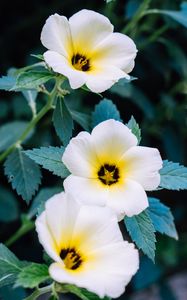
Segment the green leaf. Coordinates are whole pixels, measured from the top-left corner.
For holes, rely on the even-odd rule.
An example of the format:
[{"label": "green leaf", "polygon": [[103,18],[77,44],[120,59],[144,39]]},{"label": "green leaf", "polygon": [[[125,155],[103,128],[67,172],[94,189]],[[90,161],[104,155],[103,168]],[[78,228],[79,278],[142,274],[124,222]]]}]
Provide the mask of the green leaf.
[{"label": "green leaf", "polygon": [[42,165],[43,168],[48,170],[52,172],[54,174],[63,178],[67,177],[69,174],[69,172],[65,166],[62,162],[62,156],[65,150],[63,146],[59,147],[55,147],[49,146],[51,147],[42,147],[38,149],[28,150],[23,152],[29,157],[29,158],[33,160],[38,164]]},{"label": "green leaf", "polygon": [[[132,281],[133,288],[136,290],[138,290],[146,288],[152,284],[158,281],[162,277],[164,269],[162,269],[162,266],[157,265],[159,264],[155,264],[149,259],[145,256],[142,256],[140,259],[140,266],[138,271],[133,278]],[[145,274],[148,274],[148,276],[145,276]]]},{"label": "green leaf", "polygon": [[120,114],[116,106],[112,101],[107,99],[104,99],[100,101],[99,104],[96,105],[95,108],[94,112],[92,114],[92,127],[94,127],[100,123],[106,120],[110,119],[114,119],[120,121],[121,121]]},{"label": "green leaf", "polygon": [[53,114],[53,122],[55,129],[56,132],[63,144],[66,145],[68,144],[71,137],[72,137],[73,125],[73,120],[70,112],[63,99],[59,98],[58,98],[57,102],[56,107]]},{"label": "green leaf", "polygon": [[171,162],[171,161],[170,161],[167,160],[163,161],[163,167],[160,171],[161,178],[160,187],[163,188],[171,190],[182,190],[187,189],[187,167],[185,167],[183,166],[178,163]]},{"label": "green leaf", "polygon": [[90,115],[76,111],[72,110],[70,112],[74,121],[76,121],[81,127],[87,131],[91,130],[90,129],[91,118]]},{"label": "green leaf", "polygon": [[111,92],[116,94],[123,98],[123,99],[127,100],[127,99],[132,102],[138,107],[142,110],[146,117],[151,120],[154,118],[155,114],[155,109],[152,103],[144,93],[139,89],[135,86],[131,84],[125,85],[114,85],[110,90]]},{"label": "green leaf", "polygon": [[15,77],[11,76],[2,76],[0,79],[0,90],[3,90],[10,91],[13,86],[14,86],[16,81]]},{"label": "green leaf", "polygon": [[18,276],[15,286],[21,286],[25,288],[32,288],[36,287],[40,284],[51,278],[49,277],[48,266],[44,264],[32,263],[22,269]]},{"label": "green leaf", "polygon": [[180,9],[180,11],[161,10],[158,10],[159,13],[164,14],[170,17],[185,27],[187,27],[187,2],[182,2]]},{"label": "green leaf", "polygon": [[32,114],[36,114],[36,100],[38,93],[36,90],[26,90],[22,92],[22,93],[27,101],[29,106],[30,106],[31,110],[34,113]]},{"label": "green leaf", "polygon": [[39,168],[36,163],[32,160],[19,148],[9,155],[4,165],[5,167],[5,173],[11,183],[13,189],[17,189],[16,190],[19,196],[20,194],[24,200],[28,203],[38,188],[40,183],[41,183],[41,173]]},{"label": "green leaf", "polygon": [[20,288],[13,288],[12,285],[6,285],[8,286],[3,286],[0,290],[0,299],[3,300],[21,300],[25,298],[26,296],[26,291],[22,288],[18,287]]},{"label": "green leaf", "polygon": [[1,127],[0,128],[0,152],[5,150],[10,146],[16,142],[24,131],[28,123],[23,121],[16,121],[5,124]]},{"label": "green leaf", "polygon": [[131,217],[125,217],[124,220],[127,230],[129,233],[132,239],[140,250],[141,248],[142,250],[154,263],[155,253],[155,245],[156,241],[155,234],[155,230],[152,222],[147,211],[146,210],[141,213],[141,214]]},{"label": "green leaf", "polygon": [[[81,293],[85,298],[86,296],[85,300],[87,299],[88,300],[100,300],[101,298],[97,295],[94,293],[90,292],[85,289],[81,289]],[[104,300],[110,300],[111,298],[104,296],[106,297],[102,298]]]},{"label": "green leaf", "polygon": [[28,217],[31,218],[37,214],[38,211],[39,215],[44,209],[45,202],[54,195],[61,192],[62,190],[62,188],[60,187],[52,187],[50,188],[42,188],[38,193],[32,202],[32,204],[30,208],[28,213]]},{"label": "green leaf", "polygon": [[18,275],[22,269],[22,268],[26,266],[26,262],[19,261],[18,259],[5,245],[1,244],[0,245],[0,287],[14,283]]},{"label": "green leaf", "polygon": [[16,83],[11,90],[15,90],[32,89],[37,89],[38,87],[39,86],[54,78],[54,75],[51,73],[45,70],[46,71],[33,71],[35,70],[31,71],[20,73],[18,77],[17,78]]},{"label": "green leaf", "polygon": [[[65,288],[65,290],[73,294],[74,294],[80,298],[80,299],[85,300],[100,300],[101,298],[97,295],[94,293],[87,291],[86,289],[80,288],[74,285],[69,285],[69,284],[67,285],[63,285],[63,288]],[[108,300],[112,299],[108,297],[104,297],[104,298],[101,299],[103,300]]]},{"label": "green leaf", "polygon": [[130,76],[130,78],[129,79],[125,78],[120,79],[119,81],[115,83],[116,88],[118,86],[127,86],[125,85],[133,81],[139,79],[136,77]]},{"label": "green leaf", "polygon": [[155,230],[161,233],[161,234],[165,234],[177,240],[178,239],[178,235],[176,230],[174,222],[174,218],[170,210],[170,208],[160,202],[159,199],[153,198],[149,198],[149,206],[147,210],[150,217],[154,226]]},{"label": "green leaf", "polygon": [[131,128],[132,133],[136,136],[138,140],[138,144],[140,143],[141,139],[141,130],[138,124],[133,116],[131,116],[131,118],[127,124],[127,126],[130,130]]},{"label": "green leaf", "polygon": [[0,221],[3,222],[8,222],[15,221],[19,216],[19,212],[18,205],[17,201],[12,192],[8,190],[3,187],[0,187]]},{"label": "green leaf", "polygon": [[36,58],[40,60],[44,60],[44,58],[43,54],[31,54],[31,56]]}]

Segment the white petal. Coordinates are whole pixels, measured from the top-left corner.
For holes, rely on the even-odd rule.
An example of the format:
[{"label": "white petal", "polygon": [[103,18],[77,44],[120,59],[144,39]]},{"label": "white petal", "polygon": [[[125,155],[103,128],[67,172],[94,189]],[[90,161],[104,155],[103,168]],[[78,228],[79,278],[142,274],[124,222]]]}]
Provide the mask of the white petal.
[{"label": "white petal", "polygon": [[95,178],[100,165],[94,148],[90,134],[86,132],[81,132],[74,138],[72,138],[70,142],[66,148],[64,153],[62,159],[63,162],[70,171],[73,174],[79,176],[91,178]]},{"label": "white petal", "polygon": [[56,72],[61,74],[65,76],[69,79],[70,85],[72,89],[76,89],[82,86],[86,81],[86,75],[84,72],[76,70],[71,64],[71,61],[67,60],[64,56],[56,52],[52,51],[48,51],[44,53],[44,58],[47,64]]},{"label": "white petal", "polygon": [[76,219],[77,214],[79,213],[80,206],[69,194],[68,196],[63,192],[58,194],[57,194],[50,199],[46,202],[46,211],[45,209],[47,223],[52,236],[56,242],[57,247],[59,251],[63,248],[64,248],[69,244],[73,230],[74,230],[74,226]]},{"label": "white petal", "polygon": [[132,64],[136,56],[137,51],[136,46],[133,41],[132,39],[125,35],[120,33],[114,33],[109,36],[101,43],[97,46],[97,48],[94,53],[92,58],[94,62],[102,64],[106,64],[115,66],[123,70],[127,73],[129,71],[129,67],[128,67],[130,63]]},{"label": "white petal", "polygon": [[96,256],[94,262],[88,262],[83,272],[75,272],[67,273],[61,265],[56,263],[51,265],[49,271],[52,278],[58,282],[62,282],[74,284],[80,287],[84,287],[90,291],[95,293],[101,297],[108,296],[114,298],[119,297],[124,291],[126,286],[129,282],[132,277],[138,269],[139,262],[138,251],[134,249],[134,245],[126,242],[121,242],[108,246],[98,250],[95,254]]},{"label": "white petal", "polygon": [[86,54],[92,52],[94,47],[109,35],[113,32],[113,26],[110,22],[109,19],[102,15],[94,11],[84,9],[78,12],[72,16],[69,20],[74,47],[74,49],[75,53],[84,54]]},{"label": "white petal", "polygon": [[160,182],[160,178],[159,171],[162,167],[162,160],[159,152],[157,149],[153,148],[137,146],[138,147],[133,147],[128,150],[125,154],[123,158],[127,163],[128,169],[128,178],[130,178],[138,182],[142,185],[145,190],[153,190],[157,188]]},{"label": "white petal", "polygon": [[124,184],[117,185],[110,186],[110,192],[108,195],[108,200],[106,204],[107,206],[111,207],[115,211],[117,215],[119,220],[120,220],[122,215],[126,215],[130,217],[134,215],[138,215],[140,213],[148,207],[148,201],[147,196],[144,190],[140,184],[135,181],[125,178],[124,180]]},{"label": "white petal", "polygon": [[106,203],[108,195],[108,187],[106,187],[106,189],[104,185],[100,183],[98,179],[92,179],[80,177],[72,175],[70,175],[65,179],[64,184],[65,191],[72,194],[76,199],[77,200],[84,204],[93,205],[98,205],[102,206]]},{"label": "white petal", "polygon": [[77,218],[72,237],[72,241],[75,240],[77,236],[81,236],[81,242],[79,243],[79,247],[80,253],[86,253],[89,257],[89,254],[94,252],[101,248],[102,248],[115,243],[121,242],[123,239],[122,235],[117,224],[117,219],[115,214],[112,209],[106,207],[94,206],[83,205],[80,210],[79,214]]},{"label": "white petal", "polygon": [[111,119],[101,123],[94,128],[91,134],[95,147],[97,154],[100,159],[101,160],[106,163],[111,163],[111,164],[116,162],[119,161],[122,156],[130,147],[138,145],[137,144],[137,139],[135,135],[133,134],[129,128],[120,122],[112,119]]},{"label": "white petal", "polygon": [[[133,69],[135,65],[135,61],[133,59],[132,62],[131,60],[127,66],[125,66],[125,70],[124,70],[127,74],[131,72]],[[127,77],[127,79],[128,79],[128,78]]]},{"label": "white petal", "polygon": [[96,93],[101,93],[108,89],[120,79],[122,78],[126,78],[129,79],[129,75],[128,75],[118,68],[117,68],[113,66],[108,66],[104,65],[104,66],[97,68],[97,65],[96,67],[96,71],[91,71],[86,74],[87,76],[86,84],[88,88],[92,91]]},{"label": "white petal", "polygon": [[42,245],[49,256],[54,260],[58,262],[62,260],[59,257],[59,255],[55,239],[51,233],[47,223],[46,214],[45,210],[36,220],[35,224],[36,226],[36,232],[37,230],[39,240]]},{"label": "white petal", "polygon": [[[105,291],[102,296],[107,295],[110,297],[115,298],[119,297],[125,290],[126,285],[128,284],[132,277],[137,271],[139,267],[139,258],[138,251],[134,248],[134,244],[130,244],[124,241],[124,242],[114,244],[103,248],[98,250],[93,254],[97,254],[97,259],[99,260],[97,266],[95,270],[101,276],[98,276],[98,281],[103,282],[103,286],[105,286]],[[102,274],[102,269],[104,271]],[[114,276],[115,273],[115,278]]]},{"label": "white petal", "polygon": [[71,34],[69,24],[67,18],[63,16],[57,15],[59,14],[54,14],[49,17],[46,22],[42,30],[41,35],[41,41],[44,46],[50,50],[52,50],[58,52],[58,53],[67,57],[73,55],[73,48]]}]

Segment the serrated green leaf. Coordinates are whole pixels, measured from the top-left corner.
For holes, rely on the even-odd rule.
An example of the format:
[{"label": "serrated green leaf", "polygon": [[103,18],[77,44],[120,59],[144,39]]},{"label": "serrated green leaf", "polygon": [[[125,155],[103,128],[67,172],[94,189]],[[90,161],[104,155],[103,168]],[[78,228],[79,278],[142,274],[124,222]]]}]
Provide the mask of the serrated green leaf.
[{"label": "serrated green leaf", "polygon": [[23,121],[15,121],[6,124],[1,127],[0,128],[0,152],[5,150],[10,146],[16,142],[24,131],[27,126],[28,123]]},{"label": "serrated green leaf", "polygon": [[154,263],[155,253],[155,245],[156,241],[155,234],[155,229],[147,211],[146,210],[141,213],[141,214],[131,217],[125,217],[124,220],[127,230],[129,233],[132,239],[140,250],[141,248],[142,250]]},{"label": "serrated green leaf", "polygon": [[53,122],[55,129],[56,132],[63,144],[66,145],[68,144],[71,137],[72,137],[73,125],[73,120],[70,112],[63,99],[59,98],[58,97],[56,107],[53,114]]},{"label": "serrated green leaf", "polygon": [[159,187],[171,190],[182,190],[187,189],[187,167],[185,167],[179,164],[180,163],[176,163],[166,160],[164,161],[163,162],[163,168],[160,170],[161,180]]},{"label": "serrated green leaf", "polygon": [[161,234],[165,234],[177,240],[178,239],[178,235],[176,230],[174,222],[174,218],[170,210],[170,208],[160,202],[159,199],[153,198],[149,198],[149,206],[147,210],[150,217],[154,226],[155,230],[161,233]]},{"label": "serrated green leaf", "polygon": [[70,111],[73,119],[75,121],[84,129],[87,131],[91,130],[90,129],[91,118],[90,115],[76,111],[72,110]]},{"label": "serrated green leaf", "polygon": [[131,118],[127,124],[127,126],[130,130],[131,128],[132,133],[136,136],[138,140],[138,144],[140,143],[141,139],[141,130],[138,124],[133,116],[131,116]]},{"label": "serrated green leaf", "polygon": [[49,277],[48,266],[44,264],[32,263],[22,269],[17,278],[15,286],[21,286],[25,288],[32,288],[36,287],[40,284],[51,278]]},{"label": "serrated green leaf", "polygon": [[33,71],[35,70],[31,71],[20,73],[16,80],[16,84],[13,86],[12,90],[18,90],[16,91],[27,89],[37,89],[38,87],[39,86],[54,78],[54,75],[51,73],[45,70],[46,71]]},{"label": "serrated green leaf", "polygon": [[3,222],[9,222],[14,221],[18,218],[19,214],[18,204],[16,199],[11,191],[8,190],[3,187],[0,187],[0,221]]},{"label": "serrated green leaf", "polygon": [[65,166],[62,162],[62,156],[65,150],[63,146],[59,147],[54,147],[51,146],[47,147],[43,147],[36,149],[24,151],[24,152],[29,158],[33,160],[38,164],[42,165],[43,168],[48,170],[52,172],[54,174],[63,178],[67,177],[69,174],[69,172]]},{"label": "serrated green leaf", "polygon": [[107,99],[104,99],[100,101],[99,104],[96,105],[95,108],[94,112],[92,114],[92,127],[94,127],[100,123],[106,120],[110,119],[114,119],[118,121],[121,121],[120,114],[116,106],[111,100]]},{"label": "serrated green leaf", "polygon": [[32,202],[32,204],[30,208],[28,213],[28,217],[31,218],[37,214],[38,210],[43,211],[44,207],[46,201],[54,195],[61,192],[62,190],[62,188],[60,187],[52,187],[50,188],[42,188],[38,193]]},{"label": "serrated green leaf", "polygon": [[[94,293],[90,292],[83,288],[80,288],[74,285],[69,285],[70,284],[66,285],[63,285],[63,288],[65,288],[65,290],[70,292],[70,293],[74,294],[80,298],[80,299],[85,300],[100,300],[101,298],[97,295]],[[104,298],[101,299],[103,300],[108,300],[112,299],[108,297],[104,297]]]},{"label": "serrated green leaf", "polygon": [[18,195],[21,195],[24,200],[28,203],[38,188],[40,183],[41,183],[41,173],[38,165],[32,160],[19,148],[9,155],[4,165],[5,167],[5,173],[8,178],[9,182],[11,182],[12,188],[17,190]]},{"label": "serrated green leaf", "polygon": [[10,91],[13,86],[14,86],[16,81],[15,77],[11,76],[2,76],[0,79],[0,90],[3,90]]},{"label": "serrated green leaf", "polygon": [[22,269],[28,263],[20,261],[19,260],[5,245],[1,244],[0,245],[0,287],[14,283],[19,273]]}]

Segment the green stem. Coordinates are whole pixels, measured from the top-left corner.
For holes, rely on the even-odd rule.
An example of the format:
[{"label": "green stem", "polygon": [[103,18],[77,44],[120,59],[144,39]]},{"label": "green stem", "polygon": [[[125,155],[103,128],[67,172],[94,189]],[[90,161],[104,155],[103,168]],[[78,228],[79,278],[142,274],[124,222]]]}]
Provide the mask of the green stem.
[{"label": "green stem", "polygon": [[24,72],[28,70],[35,68],[33,67],[38,67],[43,66],[46,64],[43,62],[39,62],[22,68],[16,70],[15,73],[19,73]]},{"label": "green stem", "polygon": [[163,26],[157,30],[151,35],[149,36],[151,37],[147,38],[147,40],[139,45],[139,49],[141,49],[141,50],[145,48],[145,47],[151,43],[155,42],[161,35],[167,31],[169,27],[168,25],[165,25]]},{"label": "green stem", "polygon": [[50,94],[49,93],[49,98],[46,104],[39,112],[36,116],[34,116],[32,120],[31,120],[26,128],[17,141],[8,148],[7,149],[7,150],[0,155],[0,162],[4,160],[11,152],[23,142],[28,135],[32,129],[40,120],[52,107],[54,100],[58,92],[58,90],[57,88],[59,84],[58,81],[57,81],[54,88]]},{"label": "green stem", "polygon": [[134,29],[139,20],[145,15],[145,11],[146,11],[150,4],[151,0],[144,0],[141,4],[131,20],[124,28],[122,31],[122,33],[127,34],[127,33],[131,33]]},{"label": "green stem", "polygon": [[35,300],[40,296],[49,292],[51,292],[52,286],[53,285],[51,285],[38,289],[36,289],[31,295],[24,299],[25,300]]},{"label": "green stem", "polygon": [[20,238],[33,229],[34,229],[35,225],[35,223],[33,221],[29,220],[27,220],[27,222],[22,224],[20,228],[5,242],[5,245],[8,247],[12,245],[14,243]]}]

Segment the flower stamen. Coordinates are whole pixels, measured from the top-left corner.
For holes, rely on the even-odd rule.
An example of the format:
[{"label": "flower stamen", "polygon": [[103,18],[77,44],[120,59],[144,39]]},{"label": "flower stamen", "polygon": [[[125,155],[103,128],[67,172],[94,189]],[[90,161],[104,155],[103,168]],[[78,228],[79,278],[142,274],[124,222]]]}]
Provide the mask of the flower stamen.
[{"label": "flower stamen", "polygon": [[102,183],[104,183],[106,185],[111,185],[117,182],[118,182],[119,176],[119,172],[118,168],[114,165],[104,164],[100,169],[98,172],[98,177]]},{"label": "flower stamen", "polygon": [[60,253],[60,256],[64,263],[66,268],[69,269],[74,270],[78,269],[81,265],[83,261],[79,253],[73,248],[68,248],[66,249],[62,249]]},{"label": "flower stamen", "polygon": [[87,59],[84,55],[76,54],[75,56],[74,54],[71,61],[73,66],[76,70],[83,71],[89,71],[90,69],[90,64],[89,59]]}]

